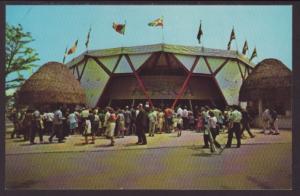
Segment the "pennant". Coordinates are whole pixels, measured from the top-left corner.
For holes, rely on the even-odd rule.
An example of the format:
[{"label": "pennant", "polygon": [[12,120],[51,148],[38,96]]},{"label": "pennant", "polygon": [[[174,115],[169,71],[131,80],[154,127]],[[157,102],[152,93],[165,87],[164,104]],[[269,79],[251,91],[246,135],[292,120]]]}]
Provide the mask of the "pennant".
[{"label": "pennant", "polygon": [[148,23],[148,26],[154,27],[161,26],[163,29],[163,17],[161,17],[159,18],[154,20]]},{"label": "pennant", "polygon": [[231,33],[229,42],[228,43],[227,48],[229,51],[231,47],[231,43],[233,39],[236,39],[235,32],[234,33],[234,28],[233,28]]},{"label": "pennant", "polygon": [[201,21],[200,24],[198,32],[197,37],[199,44],[201,43],[201,37],[203,34],[203,33],[201,25]]},{"label": "pennant", "polygon": [[65,62],[66,56],[68,55],[67,52],[68,51],[68,47],[66,47],[66,48],[63,59],[63,65]]},{"label": "pennant", "polygon": [[248,50],[248,47],[247,40],[246,40],[243,47],[243,51],[242,52],[244,56]]},{"label": "pennant", "polygon": [[88,48],[90,38],[91,28],[91,26],[87,35],[87,39],[85,43],[86,48]]},{"label": "pennant", "polygon": [[254,58],[258,56],[257,55],[256,46],[253,51],[251,56],[250,61]]},{"label": "pennant", "polygon": [[125,24],[121,24],[115,23],[113,21],[113,26],[112,26],[115,31],[123,35],[124,35],[125,31],[126,23],[125,21]]},{"label": "pennant", "polygon": [[73,46],[69,49],[67,55],[69,55],[75,53],[77,49],[78,41],[77,39]]}]

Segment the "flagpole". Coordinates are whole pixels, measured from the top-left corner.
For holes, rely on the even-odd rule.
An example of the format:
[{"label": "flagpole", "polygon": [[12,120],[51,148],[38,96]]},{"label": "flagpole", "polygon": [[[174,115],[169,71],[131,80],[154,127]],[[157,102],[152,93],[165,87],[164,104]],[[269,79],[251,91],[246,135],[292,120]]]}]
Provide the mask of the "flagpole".
[{"label": "flagpole", "polygon": [[162,29],[162,43],[164,43],[164,35],[163,26]]}]

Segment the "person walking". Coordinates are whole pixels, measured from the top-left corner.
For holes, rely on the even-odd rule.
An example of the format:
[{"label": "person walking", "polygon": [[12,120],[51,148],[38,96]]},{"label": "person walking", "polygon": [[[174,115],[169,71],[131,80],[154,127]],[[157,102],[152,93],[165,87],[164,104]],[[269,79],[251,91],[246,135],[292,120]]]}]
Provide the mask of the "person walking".
[{"label": "person walking", "polygon": [[253,133],[250,130],[250,117],[248,111],[246,109],[242,109],[241,114],[242,112],[241,126],[242,124],[242,129],[241,131],[243,137],[244,134],[244,132],[246,129],[251,138],[254,138],[255,137]]},{"label": "person walking", "polygon": [[262,114],[262,118],[263,130],[260,132],[266,134],[266,131],[269,130],[270,130],[271,133],[270,127],[270,123],[271,119],[270,111],[267,107]]},{"label": "person walking", "polygon": [[138,109],[139,110],[138,114],[136,118],[136,131],[138,138],[138,142],[136,144],[146,145],[147,144],[147,140],[145,134],[147,127],[147,120],[148,122],[147,116],[142,104],[139,104]]},{"label": "person walking", "polygon": [[63,118],[62,112],[59,107],[58,107],[56,111],[54,112],[53,127],[52,132],[49,138],[49,142],[52,143],[52,140],[55,135],[58,138],[58,142],[61,143],[63,142],[63,122],[64,116]]},{"label": "person walking", "polygon": [[241,126],[240,124],[242,119],[242,115],[240,111],[239,112],[239,107],[235,105],[234,107],[233,105],[233,110],[230,115],[229,118],[230,126],[229,124],[228,137],[227,143],[225,147],[227,148],[231,148],[232,140],[233,136],[233,132],[235,134],[237,141],[237,148],[240,148],[241,144]]},{"label": "person walking", "polygon": [[93,144],[95,141],[95,137],[98,131],[100,120],[100,118],[98,114],[98,109],[94,109],[93,112],[92,110],[90,114],[91,118],[90,116],[91,121],[92,137]]},{"label": "person walking", "polygon": [[111,140],[110,146],[114,146],[115,142],[114,139],[116,124],[117,117],[113,109],[114,108],[108,107],[107,110],[108,110],[106,114],[107,119],[106,134],[107,138]]},{"label": "person walking", "polygon": [[36,109],[33,113],[32,124],[32,126],[30,136],[30,144],[37,144],[34,142],[36,133],[38,133],[39,137],[40,143],[43,143],[43,129],[42,116],[39,111],[39,110]]},{"label": "person walking", "polygon": [[128,106],[126,106],[125,109],[124,113],[125,123],[125,135],[129,135],[129,134],[131,127],[131,117],[132,119],[131,115],[131,111],[130,111]]},{"label": "person walking", "polygon": [[161,135],[164,125],[164,113],[161,109],[161,107],[158,112],[158,133],[160,133]]},{"label": "person walking", "polygon": [[217,140],[216,139],[217,135],[219,135],[219,131],[217,125],[217,117],[215,116],[213,111],[209,111],[208,125],[209,129],[209,141],[211,148],[210,147],[211,151],[211,152],[215,152],[215,150],[214,146],[218,148],[222,147],[221,146]]},{"label": "person walking", "polygon": [[[83,117],[83,126],[84,128],[82,136],[83,134],[85,141],[84,145],[85,144],[88,144],[88,136],[92,135],[92,129],[91,120],[91,116],[87,117],[89,118]],[[92,143],[94,143],[93,141]]]},{"label": "person walking", "polygon": [[210,135],[208,120],[209,122],[209,109],[206,105],[206,107],[202,108],[201,115],[203,117],[204,131],[203,135],[204,145],[202,148],[208,148],[210,147],[209,142],[209,133]]},{"label": "person walking", "polygon": [[278,123],[278,116],[277,112],[273,109],[270,110],[271,122],[271,129],[275,131],[273,132],[272,130],[272,134],[275,135],[279,135],[280,133],[279,134]]},{"label": "person walking", "polygon": [[118,122],[117,130],[118,128],[117,135],[118,133],[117,137],[120,138],[124,138],[125,126],[125,120],[124,111],[120,109],[117,115],[117,124]]},{"label": "person walking", "polygon": [[148,115],[149,121],[149,137],[152,137],[150,136],[154,137],[154,135],[156,127],[157,115],[154,109],[155,108],[152,108]]},{"label": "person walking", "polygon": [[11,134],[11,139],[13,139],[16,134],[17,139],[18,138],[21,138],[20,133],[21,125],[20,121],[21,123],[21,112],[18,110],[14,108],[12,111],[12,114],[10,115],[10,119],[13,123],[14,127],[13,132]]},{"label": "person walking", "polygon": [[68,119],[70,134],[74,135],[73,134],[75,133],[78,126],[78,121],[76,115],[74,111],[70,111],[72,112],[68,115]]},{"label": "person walking", "polygon": [[186,130],[188,127],[188,113],[187,106],[184,106],[184,108],[182,112],[183,125],[183,129]]},{"label": "person walking", "polygon": [[131,118],[130,129],[129,134],[132,135],[136,134],[136,118],[137,114],[136,116],[136,111],[132,105],[130,112],[131,112]]}]

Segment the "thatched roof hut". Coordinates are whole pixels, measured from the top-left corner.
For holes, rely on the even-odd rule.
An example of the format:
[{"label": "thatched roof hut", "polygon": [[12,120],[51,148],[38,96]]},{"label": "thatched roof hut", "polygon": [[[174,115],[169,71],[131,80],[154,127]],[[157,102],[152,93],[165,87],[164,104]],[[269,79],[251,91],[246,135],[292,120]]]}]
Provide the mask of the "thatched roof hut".
[{"label": "thatched roof hut", "polygon": [[51,105],[58,104],[86,104],[86,98],[84,90],[80,85],[79,81],[75,79],[73,75],[65,65],[57,62],[49,62],[44,64],[41,68],[28,79],[21,88],[18,94],[18,102],[21,104],[38,106],[47,104]]},{"label": "thatched roof hut", "polygon": [[291,97],[292,75],[291,70],[286,67],[282,62],[276,59],[265,59],[259,63],[248,77],[243,83],[241,87],[239,97],[240,101],[250,101],[262,99],[272,99],[280,97],[282,99],[288,98],[289,100]]}]

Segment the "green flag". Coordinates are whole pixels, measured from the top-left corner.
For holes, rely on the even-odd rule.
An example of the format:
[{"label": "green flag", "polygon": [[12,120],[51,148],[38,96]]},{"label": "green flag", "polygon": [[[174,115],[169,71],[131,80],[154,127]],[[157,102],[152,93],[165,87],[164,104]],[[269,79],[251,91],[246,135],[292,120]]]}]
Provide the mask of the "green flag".
[{"label": "green flag", "polygon": [[236,39],[235,32],[234,33],[234,28],[233,28],[231,33],[229,42],[228,43],[227,48],[229,51],[231,47],[231,43],[233,39]]},{"label": "green flag", "polygon": [[251,56],[250,61],[254,58],[258,56],[257,55],[256,47],[255,47]]},{"label": "green flag", "polygon": [[243,47],[243,52],[242,50],[243,55],[245,55],[248,49],[248,47],[247,40],[246,40]]},{"label": "green flag", "polygon": [[202,27],[201,26],[201,22],[200,20],[200,24],[198,32],[197,37],[199,44],[201,43],[201,37],[203,34]]},{"label": "green flag", "polygon": [[68,51],[68,47],[66,47],[66,48],[63,59],[63,65],[65,62],[66,56],[68,55],[67,52]]},{"label": "green flag", "polygon": [[87,35],[87,39],[85,43],[86,48],[88,48],[88,46],[90,39],[91,28],[91,26]]}]

